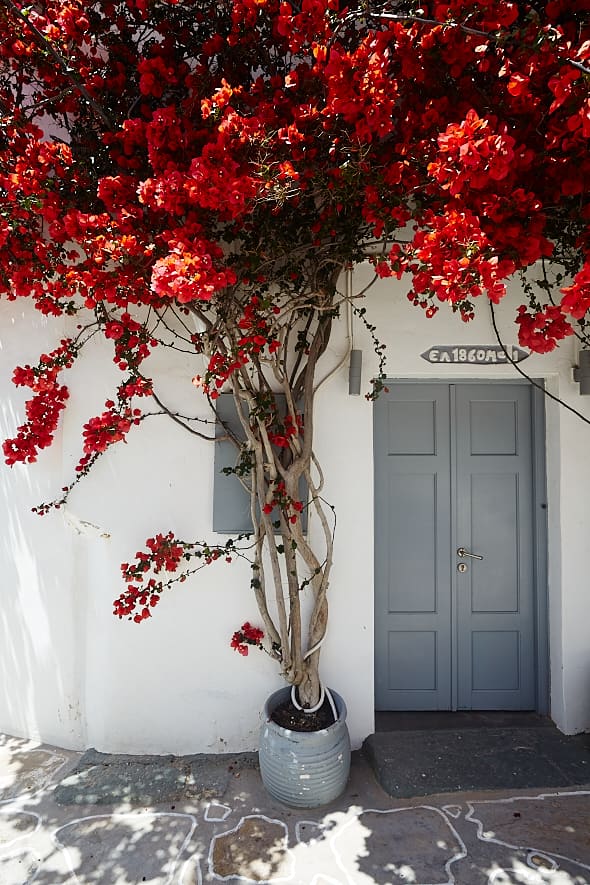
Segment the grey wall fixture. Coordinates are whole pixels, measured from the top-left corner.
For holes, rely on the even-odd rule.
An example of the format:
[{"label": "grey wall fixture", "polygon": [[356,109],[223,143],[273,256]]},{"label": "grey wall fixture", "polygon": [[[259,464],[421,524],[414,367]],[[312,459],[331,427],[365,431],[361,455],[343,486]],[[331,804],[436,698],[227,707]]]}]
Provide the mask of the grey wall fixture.
[{"label": "grey wall fixture", "polygon": [[582,350],[579,354],[579,366],[574,368],[574,380],[580,383],[580,389],[579,391],[581,395],[590,395],[590,350]]},{"label": "grey wall fixture", "polygon": [[[250,496],[236,475],[226,475],[223,469],[235,467],[239,452],[235,444],[230,439],[218,439],[215,444],[214,469],[213,531],[224,534],[248,533],[253,531],[250,507]],[[237,413],[232,394],[221,394],[216,401],[216,409],[219,417],[231,430],[236,437],[242,441],[245,437]],[[306,505],[308,497],[307,485],[302,477],[299,487],[301,501]],[[277,395],[277,403],[283,416],[286,411],[286,401],[284,396]],[[307,507],[301,515],[303,531],[307,531]],[[222,425],[218,424],[217,435],[221,437],[225,434]],[[271,514],[272,521],[278,520],[279,516],[278,510]]]},{"label": "grey wall fixture", "polygon": [[349,395],[360,395],[361,383],[362,359],[362,350],[354,349],[350,352],[349,375]]}]

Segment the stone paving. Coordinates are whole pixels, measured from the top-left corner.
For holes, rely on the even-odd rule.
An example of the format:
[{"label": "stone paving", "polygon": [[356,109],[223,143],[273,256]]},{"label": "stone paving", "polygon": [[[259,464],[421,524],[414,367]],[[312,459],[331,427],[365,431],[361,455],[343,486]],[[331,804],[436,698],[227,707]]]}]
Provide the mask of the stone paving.
[{"label": "stone paving", "polygon": [[294,885],[590,885],[590,787],[567,787],[477,794],[464,792],[402,800],[393,799],[378,786],[364,757],[354,754],[350,783],[341,799],[327,807],[308,811],[294,810],[273,801],[264,791],[253,757],[111,757],[91,751],[85,755],[0,735],[0,885],[136,885],[201,885],[205,883],[290,883]]}]

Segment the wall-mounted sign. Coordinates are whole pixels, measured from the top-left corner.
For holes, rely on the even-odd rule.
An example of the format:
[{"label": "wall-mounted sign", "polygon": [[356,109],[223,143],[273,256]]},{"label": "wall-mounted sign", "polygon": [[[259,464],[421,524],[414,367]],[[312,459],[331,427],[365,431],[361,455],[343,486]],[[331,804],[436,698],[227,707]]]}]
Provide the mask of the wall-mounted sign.
[{"label": "wall-mounted sign", "polygon": [[[493,365],[510,363],[503,348],[498,345],[477,345],[473,346],[457,345],[434,345],[421,354],[422,358],[431,363],[462,364]],[[519,362],[527,358],[530,354],[521,348],[507,344],[506,349],[513,362]]]}]

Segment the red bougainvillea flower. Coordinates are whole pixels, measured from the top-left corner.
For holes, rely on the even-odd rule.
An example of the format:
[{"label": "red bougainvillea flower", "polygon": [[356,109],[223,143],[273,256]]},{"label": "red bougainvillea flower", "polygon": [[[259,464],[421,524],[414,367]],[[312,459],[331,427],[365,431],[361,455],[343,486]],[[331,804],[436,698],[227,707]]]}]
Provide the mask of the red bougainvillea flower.
[{"label": "red bougainvillea flower", "polygon": [[71,367],[77,354],[77,348],[70,339],[63,339],[59,347],[50,353],[42,355],[36,367],[27,366],[15,368],[13,376],[14,385],[29,387],[36,395],[25,403],[27,422],[18,427],[16,438],[4,440],[3,449],[6,463],[11,466],[18,462],[35,462],[39,449],[46,448],[52,443],[61,413],[65,407],[69,394],[67,387],[58,383],[57,379],[60,372]]},{"label": "red bougainvillea flower", "polygon": [[230,642],[230,647],[237,651],[240,655],[247,656],[249,651],[249,646],[256,646],[262,649],[262,641],[264,637],[264,632],[260,628],[254,627],[248,622],[245,622],[240,629],[234,633]]},{"label": "red bougainvillea flower", "polygon": [[577,273],[571,286],[565,287],[561,290],[563,294],[561,305],[562,309],[576,319],[582,319],[590,310],[590,262],[588,260],[582,270]]},{"label": "red bougainvillea flower", "polygon": [[519,328],[519,342],[524,346],[536,352],[541,353],[549,352],[555,348],[560,340],[572,334],[573,329],[566,319],[560,305],[551,305],[534,313],[529,313],[523,305],[520,309],[517,321]]}]

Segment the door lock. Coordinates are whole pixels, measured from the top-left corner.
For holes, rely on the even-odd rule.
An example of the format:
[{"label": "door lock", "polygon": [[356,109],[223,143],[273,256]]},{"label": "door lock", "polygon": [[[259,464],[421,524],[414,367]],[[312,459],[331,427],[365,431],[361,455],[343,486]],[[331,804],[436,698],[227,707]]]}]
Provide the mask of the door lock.
[{"label": "door lock", "polygon": [[463,547],[459,547],[457,550],[457,555],[460,557],[468,557],[473,558],[479,560],[483,560],[483,556],[469,552]]},{"label": "door lock", "polygon": [[457,570],[458,572],[463,573],[467,571],[468,567],[466,563],[460,562],[457,566]]}]

